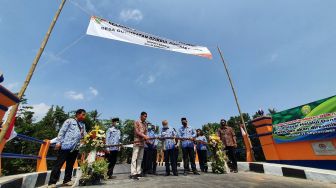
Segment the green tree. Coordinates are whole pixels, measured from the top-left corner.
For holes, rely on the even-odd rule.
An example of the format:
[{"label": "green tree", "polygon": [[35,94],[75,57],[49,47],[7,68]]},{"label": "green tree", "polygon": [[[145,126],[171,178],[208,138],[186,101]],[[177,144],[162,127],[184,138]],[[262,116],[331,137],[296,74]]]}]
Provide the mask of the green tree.
[{"label": "green tree", "polygon": [[[132,142],[134,139],[134,120],[131,120],[127,119],[122,123],[122,127],[120,128],[121,132],[122,143],[132,143]],[[132,149],[130,148],[121,148],[121,151],[119,155],[120,162],[125,162],[130,164],[131,162],[132,153]]]}]

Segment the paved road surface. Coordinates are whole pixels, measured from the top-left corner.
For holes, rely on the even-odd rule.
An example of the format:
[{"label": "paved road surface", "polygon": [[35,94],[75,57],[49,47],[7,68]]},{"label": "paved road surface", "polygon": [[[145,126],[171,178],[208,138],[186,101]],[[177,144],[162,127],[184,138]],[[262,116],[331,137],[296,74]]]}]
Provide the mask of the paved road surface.
[{"label": "paved road surface", "polygon": [[177,177],[173,176],[167,177],[163,176],[164,172],[164,167],[158,167],[159,172],[159,176],[150,176],[142,178],[137,181],[128,179],[130,169],[129,165],[117,165],[115,171],[116,179],[104,181],[101,185],[91,186],[85,186],[92,188],[108,188],[106,187],[121,188],[135,187],[138,188],[172,188],[170,187],[176,188],[180,187],[187,188],[196,188],[200,187],[205,188],[224,188],[236,188],[240,187],[247,188],[252,188],[256,187],[261,188],[284,188],[282,187],[291,188],[324,188],[322,187],[331,188],[336,188],[336,184],[329,184],[301,179],[275,176],[249,172],[240,172],[236,174],[233,173],[220,175],[216,174],[208,173],[207,174],[203,173],[199,176],[191,174],[187,176],[183,176],[181,170],[181,175]]}]

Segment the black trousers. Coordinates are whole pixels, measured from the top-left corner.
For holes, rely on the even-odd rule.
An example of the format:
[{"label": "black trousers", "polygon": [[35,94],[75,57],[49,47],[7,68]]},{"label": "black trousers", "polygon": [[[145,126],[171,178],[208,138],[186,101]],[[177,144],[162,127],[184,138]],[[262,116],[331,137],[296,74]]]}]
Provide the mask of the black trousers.
[{"label": "black trousers", "polygon": [[109,163],[108,167],[108,171],[107,175],[110,176],[114,175],[113,174],[113,170],[117,161],[118,152],[117,150],[115,151],[110,151],[110,153],[105,155],[107,156],[106,157]]},{"label": "black trousers", "polygon": [[232,146],[227,146],[226,145],[225,150],[227,150],[228,157],[231,162],[232,166],[231,170],[232,169],[233,170],[237,170],[237,161],[235,153],[235,148]]},{"label": "black trousers", "polygon": [[208,170],[207,161],[207,150],[197,150],[198,160],[199,158],[199,163],[201,171],[206,171]]},{"label": "black trousers", "polygon": [[177,172],[177,168],[176,164],[177,164],[175,161],[175,157],[174,152],[175,154],[175,149],[169,149],[164,151],[164,158],[166,170],[166,173],[169,174],[170,172],[170,165],[172,168],[172,170],[175,175]]},{"label": "black trousers", "polygon": [[195,156],[194,148],[190,147],[186,147],[188,148],[182,148],[183,155],[184,171],[190,171],[189,166],[189,162],[190,162],[192,170],[195,172],[196,171]]},{"label": "black trousers", "polygon": [[155,173],[156,173],[157,165],[157,149],[153,149],[152,152],[152,172]]},{"label": "black trousers", "polygon": [[147,174],[148,173],[154,173],[156,172],[157,162],[156,164],[157,154],[157,149],[149,147],[144,149],[144,154],[142,164],[143,173]]},{"label": "black trousers", "polygon": [[174,153],[175,161],[177,167],[179,153],[179,148],[176,148],[175,146]]},{"label": "black trousers", "polygon": [[56,184],[59,179],[62,166],[63,166],[64,162],[66,162],[65,174],[63,182],[64,183],[71,181],[73,170],[73,166],[77,158],[78,154],[79,151],[77,150],[71,152],[70,150],[59,150],[56,162],[52,169],[49,182],[48,184]]}]

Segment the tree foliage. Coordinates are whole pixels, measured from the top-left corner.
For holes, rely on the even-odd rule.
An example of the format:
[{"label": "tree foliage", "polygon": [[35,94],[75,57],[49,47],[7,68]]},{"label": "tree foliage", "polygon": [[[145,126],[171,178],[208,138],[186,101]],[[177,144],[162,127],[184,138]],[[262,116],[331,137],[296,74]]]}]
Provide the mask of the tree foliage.
[{"label": "tree foliage", "polygon": [[[43,140],[44,139],[52,139],[56,137],[60,128],[65,120],[75,115],[75,111],[65,112],[63,107],[55,105],[51,107],[43,118],[39,121],[34,121],[34,113],[32,110],[32,106],[27,105],[27,100],[24,99],[18,112],[15,124],[15,130],[17,133]],[[3,174],[7,175],[31,172],[35,171],[36,165],[36,160],[18,159],[5,159],[2,160],[3,170]],[[3,152],[6,153],[10,153],[32,155],[38,155],[40,144],[26,141],[15,138],[7,143]],[[237,153],[238,159],[242,161],[246,160],[244,146],[239,126],[241,122],[239,115],[228,118],[228,124],[233,128],[237,135],[238,147]],[[106,129],[110,127],[111,123],[111,119],[100,119],[100,114],[97,110],[87,111],[87,115],[85,121],[87,131],[91,130],[96,124]],[[131,143],[134,138],[134,120],[126,119],[125,121],[121,121],[118,127],[121,131],[121,143]],[[131,163],[132,149],[127,147],[122,147],[119,153],[118,162],[121,163]],[[251,141],[254,148],[255,158],[259,161],[265,160],[263,153],[260,147],[260,143],[258,137],[251,137]],[[207,138],[212,134],[216,133],[221,124],[215,122],[213,123],[208,123],[202,126],[202,130]],[[244,113],[243,116],[246,123],[247,130],[250,135],[255,135],[257,130],[249,123],[251,119],[248,113]],[[55,157],[58,153],[51,147],[48,153],[48,157]],[[53,160],[48,160],[48,168],[51,168],[54,162]],[[276,113],[275,109],[270,109],[269,113]],[[181,161],[181,153],[179,158]]]}]

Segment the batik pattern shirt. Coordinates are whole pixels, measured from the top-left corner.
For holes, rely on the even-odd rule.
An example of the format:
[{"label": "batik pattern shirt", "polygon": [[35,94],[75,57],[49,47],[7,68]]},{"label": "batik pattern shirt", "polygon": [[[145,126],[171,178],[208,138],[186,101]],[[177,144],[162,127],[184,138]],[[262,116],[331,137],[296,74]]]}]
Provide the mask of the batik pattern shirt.
[{"label": "batik pattern shirt", "polygon": [[77,122],[77,120],[72,118],[70,118],[65,121],[59,131],[57,138],[55,139],[58,141],[56,142],[61,144],[61,150],[72,150],[79,146],[80,142],[80,141],[86,134],[85,128],[85,124],[81,122]]},{"label": "batik pattern shirt", "polygon": [[[197,138],[196,136],[196,141],[202,141],[200,142],[195,142],[197,143],[196,148],[198,150],[207,150],[207,148],[206,144],[203,144],[208,142],[207,141],[207,140],[205,136],[198,136]],[[204,143],[202,143],[203,141]]]},{"label": "batik pattern shirt", "polygon": [[141,120],[138,120],[134,122],[134,144],[132,145],[137,146],[144,147],[144,138],[137,134],[137,132],[142,133],[140,134],[146,135],[147,133],[147,126],[146,122],[142,122]]},{"label": "batik pattern shirt", "polygon": [[[179,130],[179,136],[182,138],[194,138],[196,137],[196,133],[194,129],[193,129],[189,126],[186,127],[182,126]],[[182,148],[194,148],[194,142],[191,140],[182,140],[181,144],[182,146]]]},{"label": "batik pattern shirt", "polygon": [[[120,144],[121,132],[117,128],[113,127],[109,128],[106,132],[106,145],[115,145]],[[120,147],[118,146],[113,146],[105,148],[109,151],[119,151]]]},{"label": "batik pattern shirt", "polygon": [[234,130],[230,127],[226,126],[223,128],[219,128],[217,132],[217,133],[221,140],[224,146],[234,146],[236,144],[235,139],[236,136]]},{"label": "batik pattern shirt", "polygon": [[[143,147],[147,148],[156,149],[158,144],[158,140],[156,139],[149,139],[149,140],[145,142],[145,146]],[[158,137],[158,136],[153,129],[149,129],[151,130],[148,130],[147,135],[149,138],[153,138]]]},{"label": "batik pattern shirt", "polygon": [[[161,138],[176,137],[176,133],[173,129],[169,128],[163,128],[161,132]],[[163,142],[163,150],[165,150],[174,149],[175,147],[175,140],[173,139],[164,139]]]}]

